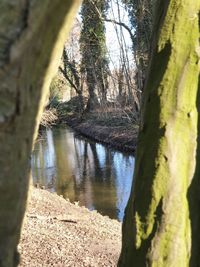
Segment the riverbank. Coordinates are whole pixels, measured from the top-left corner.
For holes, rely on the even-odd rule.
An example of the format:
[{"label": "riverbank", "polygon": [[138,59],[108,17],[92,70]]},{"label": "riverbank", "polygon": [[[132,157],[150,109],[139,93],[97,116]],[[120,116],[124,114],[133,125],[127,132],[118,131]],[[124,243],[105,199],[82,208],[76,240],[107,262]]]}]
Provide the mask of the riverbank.
[{"label": "riverbank", "polygon": [[87,266],[93,267],[110,266],[108,267],[116,266],[120,251],[121,241],[121,223],[115,220],[112,220],[94,211],[92,212],[85,208],[71,203],[55,194],[40,189],[32,188],[27,210],[19,248],[21,255],[21,262],[20,267],[46,267],[50,266],[71,267],[80,267]]},{"label": "riverbank", "polygon": [[99,123],[93,119],[85,119],[81,120],[77,119],[74,115],[72,116],[68,116],[62,124],[65,123],[71,127],[76,131],[82,135],[88,138],[97,142],[99,142],[117,149],[124,152],[128,152],[135,153],[137,140],[138,127],[134,127],[133,125],[110,125]]},{"label": "riverbank", "polygon": [[61,103],[55,108],[45,112],[40,125],[47,127],[51,124],[54,125],[64,125],[66,124],[82,135],[88,138],[93,140],[115,148],[121,151],[134,153],[136,149],[138,131],[139,129],[138,123],[134,122],[134,116],[130,109],[124,110],[121,108],[98,109],[97,109],[92,112],[82,115],[74,110],[76,110],[77,103],[72,101]]}]

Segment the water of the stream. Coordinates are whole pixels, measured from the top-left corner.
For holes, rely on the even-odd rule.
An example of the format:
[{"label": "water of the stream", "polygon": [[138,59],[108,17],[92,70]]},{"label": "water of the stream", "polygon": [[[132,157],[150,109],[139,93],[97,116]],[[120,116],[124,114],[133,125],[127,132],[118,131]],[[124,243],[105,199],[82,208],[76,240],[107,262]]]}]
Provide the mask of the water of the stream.
[{"label": "water of the stream", "polygon": [[33,182],[51,191],[54,191],[73,202],[79,201],[80,205],[85,206],[91,210],[96,210],[103,214],[121,221],[123,217],[125,208],[130,192],[132,181],[134,165],[134,158],[132,154],[122,153],[98,143],[93,142],[78,135],[69,128],[57,128],[43,131],[41,140],[37,142],[31,159]]}]

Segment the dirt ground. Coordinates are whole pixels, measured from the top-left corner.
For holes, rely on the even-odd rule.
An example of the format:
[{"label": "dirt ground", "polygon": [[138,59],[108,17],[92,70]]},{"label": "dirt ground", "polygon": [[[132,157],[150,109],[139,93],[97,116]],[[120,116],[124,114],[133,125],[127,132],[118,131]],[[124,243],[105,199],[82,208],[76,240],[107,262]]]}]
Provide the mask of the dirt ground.
[{"label": "dirt ground", "polygon": [[25,218],[21,239],[19,246],[19,250],[21,254],[21,267],[38,267],[55,266],[60,267],[64,266],[68,267],[80,267],[85,266],[89,267],[105,266],[107,267],[116,266],[120,251],[121,241],[121,224],[117,221],[101,215],[94,211],[92,212],[83,207],[79,207],[78,204],[72,204],[57,195],[41,189],[32,188],[28,203],[28,207]]}]

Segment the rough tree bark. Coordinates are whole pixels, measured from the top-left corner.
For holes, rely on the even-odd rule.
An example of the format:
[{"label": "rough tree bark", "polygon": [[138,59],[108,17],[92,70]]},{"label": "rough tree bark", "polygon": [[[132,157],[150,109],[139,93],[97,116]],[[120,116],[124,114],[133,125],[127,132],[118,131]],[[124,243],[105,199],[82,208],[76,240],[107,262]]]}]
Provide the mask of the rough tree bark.
[{"label": "rough tree bark", "polygon": [[[141,266],[174,267],[199,266],[197,249],[191,262],[189,262],[199,238],[194,235],[199,236],[198,230],[199,220],[199,213],[198,209],[192,211],[196,204],[194,199],[191,204],[189,199],[194,198],[195,193],[199,205],[199,197],[194,189],[190,193],[191,198],[188,198],[188,191],[194,178],[196,149],[197,127],[197,97],[199,73],[199,22],[200,0],[159,0],[157,4],[156,18],[154,30],[154,41],[150,67],[144,93],[144,103],[143,122],[140,129],[136,159],[135,173],[131,195],[126,210],[123,225],[123,242],[121,254],[118,266]],[[193,241],[191,249],[191,224],[190,217],[196,214],[196,218],[194,222],[192,217]]]},{"label": "rough tree bark", "polygon": [[57,69],[66,37],[67,32],[76,11],[80,3],[79,0],[70,0],[66,1],[58,0],[50,1],[52,0],[1,0],[0,3],[0,171],[0,267],[10,267],[17,266],[19,259],[17,248],[20,235],[20,231],[25,209],[30,174],[29,157],[31,152],[34,135],[37,131],[38,122],[50,82]]}]

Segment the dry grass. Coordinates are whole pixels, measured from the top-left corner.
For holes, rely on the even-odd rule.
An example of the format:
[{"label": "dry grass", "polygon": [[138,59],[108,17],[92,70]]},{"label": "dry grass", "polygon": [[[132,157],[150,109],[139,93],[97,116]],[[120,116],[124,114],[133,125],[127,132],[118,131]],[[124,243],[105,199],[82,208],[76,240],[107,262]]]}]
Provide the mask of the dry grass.
[{"label": "dry grass", "polygon": [[40,120],[40,125],[47,128],[50,127],[55,124],[58,119],[58,117],[57,112],[55,108],[53,108],[51,109],[45,110],[42,115],[41,122]]}]

